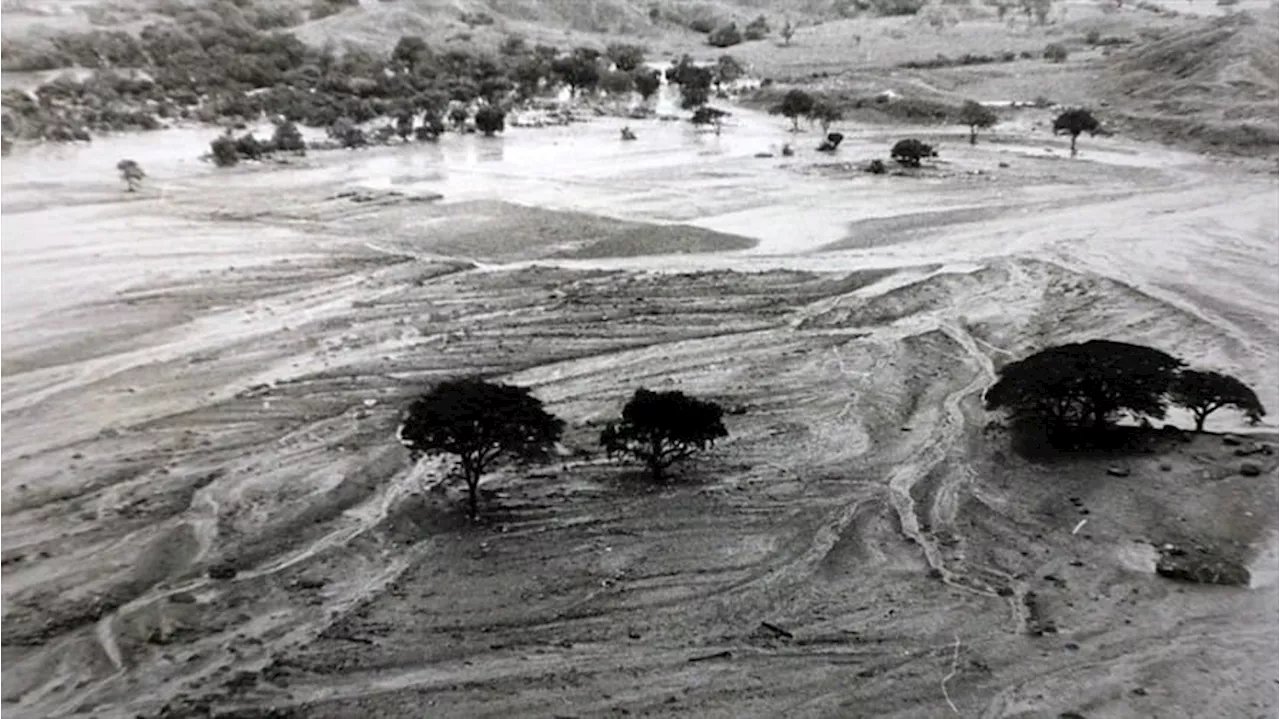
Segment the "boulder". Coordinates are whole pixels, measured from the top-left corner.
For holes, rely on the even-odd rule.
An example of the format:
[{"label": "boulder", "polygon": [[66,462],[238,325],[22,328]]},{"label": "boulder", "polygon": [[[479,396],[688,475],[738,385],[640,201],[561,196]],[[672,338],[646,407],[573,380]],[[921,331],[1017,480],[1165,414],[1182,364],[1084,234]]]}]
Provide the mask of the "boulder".
[{"label": "boulder", "polygon": [[1252,462],[1243,462],[1240,467],[1240,474],[1247,477],[1251,477],[1260,475],[1262,470],[1259,464]]}]

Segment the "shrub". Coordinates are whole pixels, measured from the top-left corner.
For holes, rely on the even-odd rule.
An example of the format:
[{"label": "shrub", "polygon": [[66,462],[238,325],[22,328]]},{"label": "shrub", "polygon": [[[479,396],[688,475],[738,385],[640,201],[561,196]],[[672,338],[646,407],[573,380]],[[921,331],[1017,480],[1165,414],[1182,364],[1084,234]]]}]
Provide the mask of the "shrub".
[{"label": "shrub", "polygon": [[872,174],[886,174],[886,167],[882,161],[878,159],[872,159],[866,168],[865,171]]},{"label": "shrub", "polygon": [[742,36],[738,29],[734,23],[730,24],[717,29],[708,36],[708,44],[720,48],[730,47],[739,44],[743,41]]},{"label": "shrub", "polygon": [[1065,46],[1059,43],[1051,43],[1045,47],[1043,55],[1045,59],[1055,63],[1061,63],[1067,60],[1069,53]]},{"label": "shrub", "polygon": [[691,30],[699,33],[706,34],[711,33],[715,28],[714,21],[708,18],[696,18],[690,22],[688,26]]},{"label": "shrub", "polygon": [[617,43],[612,43],[606,49],[605,54],[615,65],[618,70],[629,73],[634,71],[645,62],[645,49],[637,45]]},{"label": "shrub", "polygon": [[640,69],[634,72],[633,77],[633,83],[636,90],[646,102],[661,88],[661,76],[657,70]]},{"label": "shrub", "polygon": [[767,36],[771,30],[770,26],[764,15],[760,15],[745,26],[743,34],[746,40],[751,41],[760,40]]},{"label": "shrub", "polygon": [[306,146],[299,129],[293,122],[287,120],[275,126],[271,145],[277,150],[288,152],[305,153]]},{"label": "shrub", "polygon": [[643,462],[653,480],[660,481],[671,466],[713,446],[714,442],[729,435],[723,423],[723,409],[716,403],[697,399],[676,391],[660,392],[639,388],[625,406],[621,418],[607,424],[600,437],[600,443],[611,457],[621,456]]},{"label": "shrub", "polygon": [[121,177],[126,183],[127,191],[134,192],[145,177],[145,173],[136,161],[129,159],[122,159],[117,165],[117,169],[120,173]]},{"label": "shrub", "polygon": [[265,154],[265,149],[261,143],[256,139],[252,133],[248,133],[235,140],[235,148],[238,155],[241,159],[258,160]]},{"label": "shrub", "polygon": [[961,124],[970,127],[970,145],[976,144],[977,132],[979,128],[989,128],[996,124],[998,118],[992,110],[972,100],[968,100],[961,107],[957,120]]},{"label": "shrub", "polygon": [[491,136],[498,132],[504,131],[505,123],[505,112],[501,109],[492,105],[484,105],[476,111],[474,121],[475,119],[476,128],[486,136]]},{"label": "shrub", "polygon": [[937,152],[931,146],[916,139],[911,138],[898,141],[891,150],[891,159],[906,167],[919,167],[923,159],[937,156]]},{"label": "shrub", "polygon": [[240,157],[237,148],[237,141],[228,133],[217,138],[211,142],[211,152],[213,160],[216,166],[221,167],[227,167],[235,165],[239,162]]}]

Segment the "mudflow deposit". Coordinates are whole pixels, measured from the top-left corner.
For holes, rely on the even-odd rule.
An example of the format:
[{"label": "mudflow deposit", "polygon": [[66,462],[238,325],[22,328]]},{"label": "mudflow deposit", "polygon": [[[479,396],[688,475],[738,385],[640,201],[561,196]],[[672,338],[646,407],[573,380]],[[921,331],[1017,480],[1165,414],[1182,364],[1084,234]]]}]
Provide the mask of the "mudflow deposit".
[{"label": "mudflow deposit", "polygon": [[[219,169],[198,160],[217,129],[194,126],[95,138],[91,145],[19,145],[3,163],[3,712],[18,717],[1275,717],[1277,712],[1276,463],[1278,266],[1276,162],[1157,144],[1124,132],[1081,139],[1078,159],[1049,131],[1054,109],[1020,109],[969,146],[966,128],[843,122],[839,154],[816,154],[817,131],[789,134],[789,121],[735,102],[720,135],[680,122],[597,117],[562,128],[510,128],[498,139],[447,132],[438,143],[315,152],[289,162]],[[1032,461],[1016,454],[981,402],[1000,365],[1048,346],[1098,337],[1144,344],[1244,379],[1270,412],[1258,428],[1219,412],[1202,435],[1168,433],[1135,454]],[[412,463],[394,436],[406,402],[437,380],[474,372],[528,387],[568,424],[560,460],[538,470],[499,469],[482,483],[483,522],[469,522],[443,462]],[[595,443],[601,426],[640,387],[682,390],[726,405],[729,437],[661,486],[636,480],[635,469],[607,462]],[[1170,545],[1248,570],[1248,586],[1204,586],[1157,576],[1156,559]],[[910,133],[936,142],[940,157],[908,175],[866,175],[860,167]],[[797,34],[792,50],[769,44],[760,66],[831,40],[822,25]],[[126,156],[147,170],[141,191],[126,193],[113,167]],[[1101,57],[1050,69],[1090,77]],[[936,78],[1004,87],[1011,75]],[[1243,449],[1262,473],[1240,474]],[[966,36],[965,23],[928,43]],[[640,139],[617,140],[625,123]]]}]

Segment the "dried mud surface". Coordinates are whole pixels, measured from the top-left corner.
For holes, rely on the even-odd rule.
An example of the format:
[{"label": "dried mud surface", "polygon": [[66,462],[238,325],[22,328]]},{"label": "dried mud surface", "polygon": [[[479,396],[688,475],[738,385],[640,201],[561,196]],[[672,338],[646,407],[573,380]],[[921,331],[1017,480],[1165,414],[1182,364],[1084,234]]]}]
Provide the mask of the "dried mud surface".
[{"label": "dried mud surface", "polygon": [[[916,177],[872,178],[809,152],[784,162],[751,157],[781,126],[744,111],[723,143],[653,122],[628,165],[614,156],[547,167],[536,133],[509,136],[504,158],[481,162],[464,146],[405,161],[389,152],[318,155],[299,167],[243,169],[229,176],[156,159],[155,187],[126,202],[106,178],[87,175],[48,185],[23,172],[5,172],[3,547],[4,710],[15,716],[590,716],[1003,717],[1274,716],[1276,709],[1275,425],[1243,442],[1155,435],[1127,455],[1039,463],[1015,456],[979,405],[999,363],[1047,344],[1101,336],[1155,345],[1247,379],[1276,413],[1276,180],[1267,174],[1114,140],[1098,140],[1077,163],[1061,159],[1062,142],[1013,133],[990,145],[950,147],[945,163]],[[544,469],[499,471],[484,483],[485,522],[465,522],[442,464],[411,465],[393,436],[402,405],[434,379],[476,371],[527,385],[569,424],[562,458]],[[731,437],[670,485],[650,486],[595,451],[597,429],[637,386],[684,389],[726,403]],[[1252,587],[1176,584],[1153,571],[1166,543],[1250,566]],[[557,155],[583,158],[618,130],[605,120],[553,140]],[[403,163],[448,170],[445,176],[379,184]],[[848,157],[885,144],[886,136],[851,131]]]}]

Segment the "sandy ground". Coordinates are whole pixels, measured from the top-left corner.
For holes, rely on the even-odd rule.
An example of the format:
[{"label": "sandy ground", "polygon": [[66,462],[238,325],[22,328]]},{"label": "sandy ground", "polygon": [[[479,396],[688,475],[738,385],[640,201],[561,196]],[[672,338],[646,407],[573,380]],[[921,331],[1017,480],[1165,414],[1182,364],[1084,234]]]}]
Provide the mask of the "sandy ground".
[{"label": "sandy ground", "polygon": [[[726,716],[1249,717],[1276,715],[1275,452],[1254,455],[1262,476],[1240,476],[1241,449],[1217,436],[1155,441],[1133,454],[1046,465],[1018,458],[979,407],[996,365],[1049,343],[1104,337],[1150,344],[1248,380],[1275,414],[1277,390],[1277,182],[1269,166],[1212,160],[1112,138],[1085,139],[1077,161],[1029,115],[969,147],[960,133],[940,136],[942,161],[914,176],[864,176],[853,162],[882,154],[899,132],[852,128],[839,156],[819,155],[776,120],[742,110],[719,139],[681,123],[633,122],[641,140],[620,144],[613,119],[556,130],[511,130],[500,140],[447,136],[441,145],[316,154],[291,165],[218,171],[195,162],[209,132],[181,131],[16,153],[3,163],[3,700],[13,717],[170,715],[283,716]],[[570,424],[563,459],[543,470],[498,472],[484,484],[486,522],[470,527],[436,463],[412,467],[393,436],[400,408],[431,379],[479,370],[528,385]],[[687,471],[687,481],[654,488],[602,460],[593,445],[598,428],[637,386],[681,388],[727,404],[731,438]],[[1251,563],[1252,588],[1178,585],[1152,572],[1165,542]],[[111,168],[121,155],[139,160],[151,178],[137,197],[122,193]],[[755,153],[797,141],[796,158],[755,158]],[[1255,441],[1275,447],[1272,418]],[[209,579],[210,567],[237,570],[233,579]],[[1241,430],[1225,415],[1210,430]]]}]

